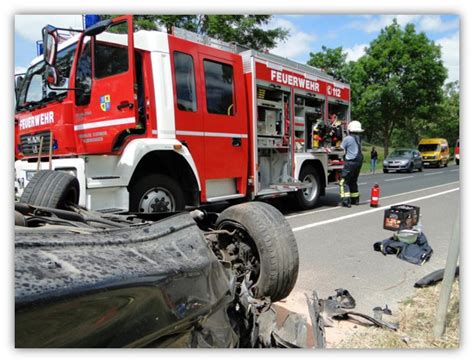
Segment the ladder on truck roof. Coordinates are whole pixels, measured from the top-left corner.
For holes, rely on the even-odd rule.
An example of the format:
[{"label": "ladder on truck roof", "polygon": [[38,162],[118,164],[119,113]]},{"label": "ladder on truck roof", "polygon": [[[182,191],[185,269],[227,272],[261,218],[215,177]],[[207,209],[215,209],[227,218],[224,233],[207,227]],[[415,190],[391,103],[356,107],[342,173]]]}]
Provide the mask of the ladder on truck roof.
[{"label": "ladder on truck roof", "polygon": [[248,48],[239,44],[227,42],[210,37],[206,35],[200,34],[184,29],[176,27],[173,27],[173,35],[179,38],[205,45],[218,49],[242,55],[243,59],[251,56],[270,62],[277,66],[282,66],[293,69],[297,71],[302,72],[310,76],[306,78],[317,77],[330,82],[343,84],[348,87],[348,85],[338,81],[320,69],[280,56],[270,53],[263,52]]},{"label": "ladder on truck roof", "polygon": [[236,43],[227,42],[210,37],[206,35],[200,34],[184,29],[176,27],[172,27],[172,34],[177,37],[183,39],[215,48],[222,50],[227,51],[238,54],[249,49],[248,47],[245,47]]}]

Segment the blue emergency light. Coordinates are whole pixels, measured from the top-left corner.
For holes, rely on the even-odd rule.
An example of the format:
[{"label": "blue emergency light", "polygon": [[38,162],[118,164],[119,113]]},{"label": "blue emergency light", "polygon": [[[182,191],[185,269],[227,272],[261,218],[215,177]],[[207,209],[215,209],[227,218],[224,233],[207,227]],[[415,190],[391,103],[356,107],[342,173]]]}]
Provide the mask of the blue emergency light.
[{"label": "blue emergency light", "polygon": [[100,15],[88,14],[87,15],[83,15],[83,28],[86,29],[93,25],[97,23],[101,20]]},{"label": "blue emergency light", "polygon": [[41,41],[36,41],[36,45],[37,53],[38,56],[42,55],[44,50],[43,46],[43,42]]}]

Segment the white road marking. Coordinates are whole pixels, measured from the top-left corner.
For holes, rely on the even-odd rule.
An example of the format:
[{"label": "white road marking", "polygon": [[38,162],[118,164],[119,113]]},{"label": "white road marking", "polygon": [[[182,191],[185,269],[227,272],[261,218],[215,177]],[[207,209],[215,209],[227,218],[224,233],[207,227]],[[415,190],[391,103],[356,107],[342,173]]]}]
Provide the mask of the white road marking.
[{"label": "white road marking", "polygon": [[450,170],[450,172],[459,172],[459,169],[454,169],[456,170]]},{"label": "white road marking", "polygon": [[358,185],[365,185],[369,183],[366,182],[364,183],[358,183]]},{"label": "white road marking", "polygon": [[396,178],[388,179],[384,180],[385,182],[399,180],[410,178],[413,178],[413,176],[407,176],[405,177]]},{"label": "white road marking", "polygon": [[444,171],[440,171],[438,172],[434,172],[426,173],[425,171],[424,175],[426,176],[427,175],[432,175],[444,173]]},{"label": "white road marking", "polygon": [[[327,220],[309,224],[298,227],[293,228],[292,231],[295,232],[315,227],[340,221],[364,215],[373,213],[384,210],[388,207],[385,206],[384,207],[380,207],[364,211],[343,216]],[[453,189],[433,194],[401,202],[397,204],[406,204],[426,199],[432,198],[443,195],[449,193],[457,191],[461,188],[458,187]]]},{"label": "white road marking", "polygon": [[[442,187],[458,183],[460,182],[458,181],[454,182],[452,182],[435,186],[429,187],[401,193],[387,196],[383,197],[380,197],[379,200],[396,197],[409,194],[420,192],[433,189]],[[340,206],[335,206],[337,207],[332,207],[321,209],[314,211],[305,212],[303,213],[286,216],[286,219],[289,219],[301,216],[309,215],[328,211],[343,208]],[[369,199],[366,200],[362,202],[368,202],[371,200]],[[328,189],[330,188],[325,188]]]}]

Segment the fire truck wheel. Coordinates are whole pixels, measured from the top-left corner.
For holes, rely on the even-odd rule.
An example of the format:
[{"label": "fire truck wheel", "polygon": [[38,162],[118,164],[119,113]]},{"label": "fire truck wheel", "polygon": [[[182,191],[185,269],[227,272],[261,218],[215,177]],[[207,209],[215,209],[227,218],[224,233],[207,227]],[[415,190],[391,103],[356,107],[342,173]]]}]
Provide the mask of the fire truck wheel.
[{"label": "fire truck wheel", "polygon": [[223,211],[218,218],[216,224],[219,230],[225,230],[233,232],[232,237],[225,234],[218,235],[224,243],[220,245],[223,251],[223,255],[227,257],[236,271],[237,275],[244,276],[252,282],[249,289],[252,295],[257,298],[269,297],[273,301],[278,301],[288,296],[294,287],[298,275],[299,263],[298,249],[295,237],[288,222],[278,210],[272,206],[261,202],[250,202],[233,206]]},{"label": "fire truck wheel", "polygon": [[310,184],[307,188],[299,190],[296,194],[296,198],[299,206],[303,209],[311,209],[315,207],[318,201],[320,193],[321,188],[321,184],[320,179],[316,170],[313,166],[309,165],[304,165],[300,173],[300,177],[299,180],[306,184]]},{"label": "fire truck wheel", "polygon": [[67,204],[77,204],[79,199],[79,183],[76,177],[68,173],[52,170],[41,170],[36,172],[29,182],[20,198],[20,202],[40,207],[63,209],[67,209]]},{"label": "fire truck wheel", "polygon": [[157,174],[144,176],[131,187],[130,194],[130,212],[149,213],[172,212],[183,210],[185,206],[184,195],[178,183],[173,179],[165,175]]}]

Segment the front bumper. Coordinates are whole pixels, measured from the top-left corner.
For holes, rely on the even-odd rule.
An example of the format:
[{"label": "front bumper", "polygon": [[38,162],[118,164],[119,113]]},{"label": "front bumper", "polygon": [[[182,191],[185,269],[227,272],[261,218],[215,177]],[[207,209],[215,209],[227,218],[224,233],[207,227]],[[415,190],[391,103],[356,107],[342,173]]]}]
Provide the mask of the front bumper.
[{"label": "front bumper", "polygon": [[398,164],[394,164],[390,165],[391,164],[387,165],[383,165],[383,169],[391,171],[395,171],[408,170],[410,164],[403,164],[405,165]]},{"label": "front bumper", "polygon": [[436,165],[440,164],[442,160],[440,159],[423,159],[423,165],[426,166],[432,165]]}]

